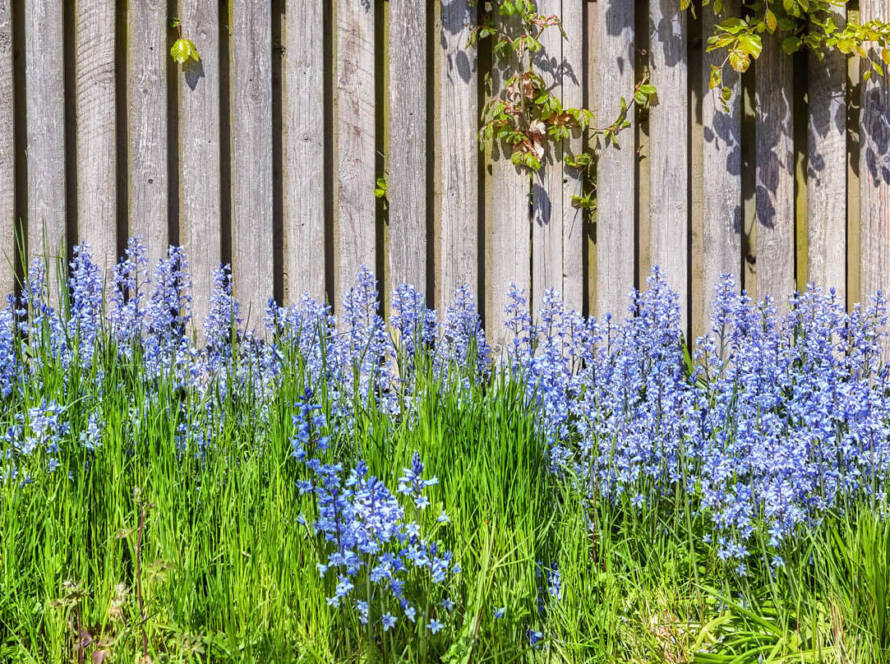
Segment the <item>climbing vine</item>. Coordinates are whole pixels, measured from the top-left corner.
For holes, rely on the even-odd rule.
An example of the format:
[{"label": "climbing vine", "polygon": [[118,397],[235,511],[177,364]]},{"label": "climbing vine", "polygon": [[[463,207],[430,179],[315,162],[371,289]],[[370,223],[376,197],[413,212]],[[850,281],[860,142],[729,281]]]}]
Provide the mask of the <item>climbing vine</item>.
[{"label": "climbing vine", "polygon": [[[714,12],[721,22],[715,24],[714,34],[707,36],[707,51],[725,52],[725,59],[718,65],[713,65],[710,74],[710,89],[719,89],[724,101],[731,97],[731,90],[723,85],[723,73],[727,66],[738,72],[745,72],[762,51],[764,35],[775,35],[785,53],[790,55],[805,48],[820,59],[833,50],[846,54],[858,54],[868,66],[863,76],[867,81],[874,73],[884,76],[884,64],[890,63],[890,51],[886,48],[890,37],[890,23],[874,20],[862,24],[852,21],[841,23],[835,10],[847,4],[847,0],[746,0],[742,2],[740,16],[727,15],[724,0],[703,0],[703,10]],[[695,12],[695,5],[688,0],[681,0],[680,9]],[[873,43],[877,48],[871,51],[866,47]]]}]

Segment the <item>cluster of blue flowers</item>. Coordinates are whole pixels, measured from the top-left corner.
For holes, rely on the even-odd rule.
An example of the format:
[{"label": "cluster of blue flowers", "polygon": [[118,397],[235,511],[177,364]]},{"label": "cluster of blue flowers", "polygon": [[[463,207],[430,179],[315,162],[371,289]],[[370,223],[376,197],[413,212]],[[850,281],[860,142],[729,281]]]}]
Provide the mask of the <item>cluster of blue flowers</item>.
[{"label": "cluster of blue flowers", "polygon": [[[318,514],[312,528],[329,544],[330,550],[325,561],[318,564],[319,574],[336,576],[336,586],[327,603],[332,607],[353,606],[362,625],[379,624],[384,632],[392,629],[401,616],[413,623],[418,620],[418,603],[412,596],[412,580],[417,586],[416,572],[425,571],[431,584],[439,588],[440,596],[450,575],[459,573],[460,569],[453,561],[451,552],[440,550],[438,545],[422,538],[419,523],[408,518],[403,507],[384,482],[369,473],[361,459],[349,470],[339,463],[326,463],[321,459],[328,448],[328,423],[317,404],[313,404],[311,389],[300,402],[298,415],[294,416],[295,435],[292,440],[294,457],[308,470],[310,478],[299,481],[300,492],[314,494]],[[429,503],[423,489],[436,483],[435,478],[423,479],[424,466],[417,452],[399,480],[399,492],[411,497],[417,510],[423,510]],[[442,611],[434,618],[425,611],[429,631],[436,634],[442,627]],[[446,614],[454,608],[454,602],[445,595],[440,604]],[[428,588],[423,594],[428,602],[431,592]],[[414,597],[421,594],[414,588]]]},{"label": "cluster of blue flowers", "polygon": [[[236,398],[249,385],[264,406],[286,367],[299,365],[309,386],[324,386],[334,403],[373,402],[397,416],[410,406],[424,372],[454,386],[484,385],[493,372],[508,371],[525,384],[527,405],[534,409],[555,472],[572,479],[585,494],[643,510],[683,491],[712,523],[720,557],[742,569],[756,534],[777,550],[797,531],[855,499],[886,503],[884,490],[890,469],[888,370],[882,361],[887,306],[882,296],[849,311],[833,292],[810,288],[782,302],[752,300],[726,277],[715,294],[711,333],[695,341],[693,357],[687,357],[678,300],[656,268],[645,291],[632,292],[625,317],[588,318],[564,308],[557,292],[545,292],[538,316],[533,319],[523,292],[511,288],[503,357],[493,358],[469,288],[459,288],[443,315],[427,307],[422,295],[407,284],[394,288],[390,321],[382,319],[375,277],[364,268],[345,297],[339,321],[328,306],[305,296],[287,308],[270,300],[265,317],[266,335],[243,329],[228,267],[216,271],[207,321],[191,321],[190,279],[185,254],[175,246],[150,272],[143,245],[132,238],[105,291],[101,274],[85,245],[75,248],[64,294],[52,293],[43,264],[35,262],[21,291],[0,310],[0,399],[12,404],[41,378],[42,362],[91,368],[101,347],[125,359],[139,355],[150,381],[167,376],[195,398],[178,434],[180,446],[197,440],[202,448],[213,446],[212,427],[224,398]],[[360,464],[350,469],[320,462],[327,440],[310,434],[322,424],[308,420],[297,422],[298,458],[312,474],[311,489],[325,511],[316,527],[327,537],[340,538],[328,567],[344,577],[336,601],[353,597],[352,579],[359,565],[377,569],[406,618],[398,588],[399,565],[425,566],[438,579],[448,565],[410,529],[394,495]],[[64,413],[52,404],[27,403],[9,417],[0,471],[7,480],[40,448],[52,470],[55,449],[68,434]],[[425,508],[423,465],[417,456],[397,488],[419,509]],[[100,447],[103,423],[97,409],[70,437],[91,450]],[[347,543],[339,529],[346,509],[358,530]],[[361,564],[351,556],[380,556],[398,544],[408,552]],[[195,344],[192,328],[203,330],[203,344]]]}]

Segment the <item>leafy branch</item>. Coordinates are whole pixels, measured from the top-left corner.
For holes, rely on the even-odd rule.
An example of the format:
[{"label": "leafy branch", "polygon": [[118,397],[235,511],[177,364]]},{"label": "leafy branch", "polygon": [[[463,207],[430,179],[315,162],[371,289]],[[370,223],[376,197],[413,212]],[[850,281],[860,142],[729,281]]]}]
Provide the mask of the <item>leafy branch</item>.
[{"label": "leafy branch", "polygon": [[[780,40],[781,48],[789,55],[805,48],[822,60],[832,49],[844,54],[857,54],[869,65],[863,76],[867,81],[873,73],[884,76],[883,64],[890,63],[890,53],[887,46],[890,39],[890,23],[874,20],[864,24],[849,21],[840,26],[834,9],[846,4],[847,0],[753,0],[742,2],[742,16],[724,16],[725,10],[723,0],[704,0],[703,5],[710,8],[722,20],[707,41],[707,52],[724,51],[726,55],[720,64],[712,66],[709,81],[710,89],[720,88],[720,96],[726,103],[731,97],[731,90],[723,85],[723,73],[727,66],[740,73],[747,71],[751,63],[759,57],[763,47],[763,34],[774,35]],[[694,10],[689,0],[683,0],[679,8]],[[866,48],[869,43],[877,45],[877,49],[871,52]]]},{"label": "leafy branch", "polygon": [[171,48],[171,55],[174,61],[183,66],[190,58],[197,62],[201,60],[197,49],[194,43],[189,39],[183,37],[182,32],[181,20],[175,16],[169,19],[170,27],[177,30],[178,37]]}]

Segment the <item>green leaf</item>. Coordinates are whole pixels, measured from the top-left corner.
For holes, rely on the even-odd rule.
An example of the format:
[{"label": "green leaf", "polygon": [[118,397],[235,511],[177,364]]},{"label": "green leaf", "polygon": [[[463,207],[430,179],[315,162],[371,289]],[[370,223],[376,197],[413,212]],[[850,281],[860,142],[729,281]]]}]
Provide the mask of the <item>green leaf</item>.
[{"label": "green leaf", "polygon": [[767,8],[765,14],[764,19],[768,29],[770,33],[774,33],[777,28],[777,20],[776,16],[774,12]]},{"label": "green leaf", "polygon": [[173,59],[180,65],[185,64],[190,58],[196,61],[201,61],[195,44],[191,40],[183,38],[179,38],[174,42],[170,52]]},{"label": "green leaf", "polygon": [[801,41],[799,37],[795,36],[789,36],[782,40],[781,46],[784,52],[789,55],[796,52],[800,49]]}]

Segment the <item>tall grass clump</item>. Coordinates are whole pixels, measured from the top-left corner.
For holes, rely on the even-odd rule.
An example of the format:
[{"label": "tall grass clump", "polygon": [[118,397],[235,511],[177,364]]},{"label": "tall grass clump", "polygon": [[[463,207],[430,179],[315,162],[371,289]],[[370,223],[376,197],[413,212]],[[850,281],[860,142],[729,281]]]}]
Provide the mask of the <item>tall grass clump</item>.
[{"label": "tall grass clump", "polygon": [[49,284],[39,260],[0,315],[0,661],[25,662],[377,662],[883,662],[890,652],[890,526],[886,520],[890,409],[883,353],[884,298],[848,310],[833,294],[812,287],[781,302],[753,302],[726,277],[715,294],[713,329],[689,350],[680,330],[678,300],[656,268],[645,291],[632,293],[626,316],[595,320],[564,309],[557,293],[547,292],[534,320],[522,292],[512,289],[501,353],[492,351],[468,288],[459,289],[444,312],[428,310],[423,295],[405,284],[393,290],[389,319],[382,318],[375,278],[364,269],[346,294],[339,320],[325,304],[304,297],[290,307],[269,301],[263,329],[244,330],[228,267],[216,270],[207,321],[192,320],[188,259],[177,247],[153,267],[134,238],[106,285],[86,246],[76,247],[61,284]]}]

